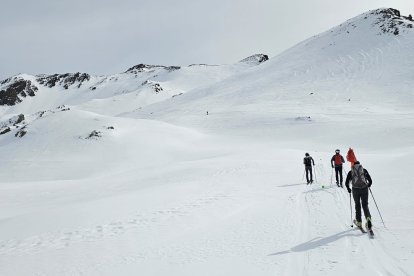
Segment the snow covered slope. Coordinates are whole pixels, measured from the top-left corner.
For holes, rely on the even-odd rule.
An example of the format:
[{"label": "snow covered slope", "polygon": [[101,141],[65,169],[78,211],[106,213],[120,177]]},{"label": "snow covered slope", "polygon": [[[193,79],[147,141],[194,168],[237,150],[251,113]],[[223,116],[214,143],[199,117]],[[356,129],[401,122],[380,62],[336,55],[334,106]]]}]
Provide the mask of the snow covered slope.
[{"label": "snow covered slope", "polygon": [[[414,178],[410,173],[414,156],[414,95],[413,56],[414,32],[412,19],[392,9],[380,9],[367,12],[323,33],[313,37],[268,60],[266,55],[256,55],[231,65],[194,65],[186,67],[138,65],[114,76],[96,76],[78,73],[74,74],[29,76],[24,74],[2,81],[0,87],[0,275],[320,275],[414,275],[413,202]],[[372,190],[385,222],[384,226],[371,196],[370,205],[376,237],[371,239],[351,227],[350,196],[345,190],[336,187],[329,161],[335,149],[340,148],[344,154],[349,146],[354,147],[357,157],[373,178]],[[315,184],[304,185],[302,158],[307,151],[315,158]]]},{"label": "snow covered slope", "polygon": [[0,82],[0,114],[21,113],[33,113],[41,110],[54,108],[60,105],[79,105],[79,109],[94,111],[111,115],[115,115],[120,111],[124,112],[140,108],[146,105],[186,93],[192,89],[216,82],[237,73],[260,64],[269,58],[261,54],[252,56],[233,65],[214,65],[194,64],[187,67],[169,66],[138,64],[119,74],[108,76],[95,76],[85,73],[74,73],[32,76],[25,74],[15,76]]}]

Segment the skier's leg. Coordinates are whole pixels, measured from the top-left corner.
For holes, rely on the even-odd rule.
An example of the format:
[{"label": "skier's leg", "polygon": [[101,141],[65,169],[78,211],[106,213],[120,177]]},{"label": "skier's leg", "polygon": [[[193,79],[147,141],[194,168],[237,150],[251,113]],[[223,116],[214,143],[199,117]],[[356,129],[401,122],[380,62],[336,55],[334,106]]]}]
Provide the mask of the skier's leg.
[{"label": "skier's leg", "polygon": [[309,185],[310,180],[309,179],[308,173],[309,175],[309,170],[308,166],[305,166],[306,176],[307,182]]},{"label": "skier's leg", "polygon": [[340,185],[342,188],[343,184],[343,179],[342,166],[339,167],[340,181]]},{"label": "skier's leg", "polygon": [[361,222],[362,221],[361,216],[361,198],[359,189],[352,189],[352,192],[355,204],[355,217],[357,222]]},{"label": "skier's leg", "polygon": [[335,166],[335,170],[336,184],[338,185],[339,184],[338,175],[339,172],[338,167]]},{"label": "skier's leg", "polygon": [[371,216],[368,205],[368,198],[369,194],[368,193],[368,189],[366,188],[367,189],[362,189],[361,194],[361,198],[363,211],[366,219],[367,219],[367,228],[371,228],[372,227],[371,220]]},{"label": "skier's leg", "polygon": [[310,182],[312,183],[313,182],[313,178],[312,167],[309,167],[310,177]]}]

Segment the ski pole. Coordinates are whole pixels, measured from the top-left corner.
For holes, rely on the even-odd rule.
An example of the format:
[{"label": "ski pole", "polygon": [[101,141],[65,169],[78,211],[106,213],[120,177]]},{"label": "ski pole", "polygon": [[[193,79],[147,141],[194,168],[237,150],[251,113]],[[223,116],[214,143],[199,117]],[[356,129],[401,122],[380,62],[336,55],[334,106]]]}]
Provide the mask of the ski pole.
[{"label": "ski pole", "polygon": [[333,167],[331,170],[331,175],[330,184],[332,187],[333,177]]},{"label": "ski pole", "polygon": [[315,182],[317,182],[317,179],[315,166],[313,166],[314,172]]},{"label": "ski pole", "polygon": [[368,187],[370,192],[375,204],[381,219],[384,226],[386,228],[385,224],[380,211],[374,197],[372,192],[370,188],[371,187]]},{"label": "ski pole", "polygon": [[353,224],[352,209],[352,205],[351,201],[352,203],[351,197],[351,193],[349,193],[350,199],[350,206],[351,220],[351,228],[353,228]]},{"label": "ski pole", "polygon": [[305,169],[303,174],[302,181],[303,183],[304,180],[306,169]]}]

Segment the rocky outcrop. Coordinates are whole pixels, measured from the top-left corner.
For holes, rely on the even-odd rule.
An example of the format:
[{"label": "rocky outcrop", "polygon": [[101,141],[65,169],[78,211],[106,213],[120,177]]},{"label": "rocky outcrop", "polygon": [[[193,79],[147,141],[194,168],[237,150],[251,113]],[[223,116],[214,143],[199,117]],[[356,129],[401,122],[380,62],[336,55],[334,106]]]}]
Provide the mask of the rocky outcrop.
[{"label": "rocky outcrop", "polygon": [[7,133],[11,131],[10,127],[8,127],[0,129],[0,135],[6,134]]},{"label": "rocky outcrop", "polygon": [[94,139],[102,137],[102,132],[95,130],[94,130],[84,139]]},{"label": "rocky outcrop", "polygon": [[22,78],[17,77],[11,78],[5,80],[0,83],[5,88],[0,89],[0,106],[5,105],[12,106],[22,101],[22,98],[29,97],[33,97],[38,90],[38,89],[30,80],[26,80]]},{"label": "rocky outcrop", "polygon": [[380,34],[390,34],[399,35],[400,33],[413,28],[413,20],[411,15],[407,16],[402,16],[399,10],[390,8],[386,9],[379,9],[370,13],[379,17],[373,24],[379,26],[380,30]]},{"label": "rocky outcrop", "polygon": [[270,60],[269,59],[268,55],[264,54],[257,54],[250,56],[240,61],[241,63],[256,64],[254,65],[260,64],[268,60]]},{"label": "rocky outcrop", "polygon": [[25,118],[24,114],[20,114],[15,116],[14,116],[8,120],[3,122],[0,122],[0,136],[9,132],[13,129],[16,129],[20,127],[25,123]]},{"label": "rocky outcrop", "polygon": [[147,80],[141,84],[143,85],[141,86],[147,86],[151,87],[153,91],[157,94],[162,91],[163,91],[163,90],[162,86],[158,83],[153,81]]},{"label": "rocky outcrop", "polygon": [[149,72],[153,72],[157,69],[163,69],[168,71],[169,72],[176,71],[174,70],[178,70],[182,67],[176,66],[170,66],[152,65],[142,64],[138,64],[128,69],[125,73],[131,73],[135,74],[136,73]]},{"label": "rocky outcrop", "polygon": [[58,112],[70,111],[70,108],[64,105],[62,105],[52,110],[40,111],[36,113],[29,115],[28,118],[23,114],[16,115],[7,120],[0,123],[0,135],[6,134],[13,130],[19,130],[15,134],[15,136],[20,138],[27,134],[28,130],[28,126],[34,121]]},{"label": "rocky outcrop", "polygon": [[21,128],[17,133],[16,131],[15,137],[21,138],[27,134],[26,127]]},{"label": "rocky outcrop", "polygon": [[63,86],[67,90],[70,86],[75,85],[79,88],[80,88],[83,83],[90,80],[90,75],[86,73],[82,73],[78,72],[76,73],[57,74],[49,75],[39,75],[36,80],[42,85],[51,88],[57,85]]}]

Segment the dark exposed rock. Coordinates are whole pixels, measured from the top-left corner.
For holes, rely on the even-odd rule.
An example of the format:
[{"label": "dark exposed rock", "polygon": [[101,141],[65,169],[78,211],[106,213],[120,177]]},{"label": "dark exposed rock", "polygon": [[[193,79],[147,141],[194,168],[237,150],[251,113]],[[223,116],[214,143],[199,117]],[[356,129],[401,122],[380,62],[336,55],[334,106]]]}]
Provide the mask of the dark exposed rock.
[{"label": "dark exposed rock", "polygon": [[159,93],[159,92],[163,91],[163,89],[159,83],[156,83],[152,85],[152,87],[155,93]]},{"label": "dark exposed rock", "polygon": [[18,124],[24,121],[25,119],[25,118],[24,114],[19,114],[16,121],[15,120],[14,125]]},{"label": "dark exposed rock", "polygon": [[23,98],[30,96],[31,97],[35,96],[35,92],[39,89],[29,80],[25,80],[21,78],[17,78],[13,81],[12,79],[8,79],[2,82],[3,85],[11,81],[11,83],[0,91],[0,106],[3,105],[13,106],[14,105],[21,102]]},{"label": "dark exposed rock", "polygon": [[147,85],[151,87],[156,94],[157,94],[162,91],[163,91],[163,89],[160,84],[149,80],[144,81],[141,85],[143,86]]},{"label": "dark exposed rock", "polygon": [[34,114],[37,116],[37,118],[41,118],[48,115],[53,114],[57,112],[69,111],[71,109],[65,105],[57,106],[55,110],[46,110],[40,111]]},{"label": "dark exposed rock", "polygon": [[407,16],[401,16],[400,10],[389,8],[387,9],[381,9],[370,12],[372,14],[381,16],[374,22],[374,25],[379,25],[381,33],[390,33],[395,35],[399,35],[403,31],[406,29],[411,29],[413,24],[410,24],[406,21],[412,21],[412,15]]},{"label": "dark exposed rock", "polygon": [[114,130],[114,127],[113,126],[109,126],[108,128],[107,126],[107,129]]},{"label": "dark exposed rock", "polygon": [[240,61],[241,62],[243,63],[258,64],[262,63],[268,60],[269,59],[268,55],[264,54],[256,54],[251,56],[250,56]]},{"label": "dark exposed rock", "polygon": [[11,131],[10,127],[6,127],[6,128],[0,130],[0,135],[2,135]]},{"label": "dark exposed rock", "polygon": [[71,109],[65,105],[61,105],[56,108],[56,109],[60,111],[68,111]]},{"label": "dark exposed rock", "polygon": [[176,94],[171,97],[173,98],[184,94],[182,93],[178,93],[180,94]]},{"label": "dark exposed rock", "polygon": [[15,137],[21,138],[27,134],[27,130],[26,132],[25,127],[21,128],[15,135]]},{"label": "dark exposed rock", "polygon": [[88,139],[103,137],[101,135],[101,132],[99,131],[94,130],[88,135],[89,136],[85,138]]},{"label": "dark exposed rock", "polygon": [[50,75],[39,75],[36,80],[41,84],[50,88],[51,88],[57,85],[60,85],[67,89],[72,85],[76,83],[77,83],[77,87],[80,88],[83,82],[88,81],[90,80],[90,76],[89,74],[77,72],[77,73],[56,74]]},{"label": "dark exposed rock", "polygon": [[45,111],[41,111],[37,113],[39,118],[43,117],[43,115],[47,112]]},{"label": "dark exposed rock", "polygon": [[20,124],[25,121],[25,116],[23,114],[19,114],[19,115],[14,116],[7,121],[3,122],[0,122],[0,128],[10,127],[11,126],[15,126],[15,127],[19,124]]},{"label": "dark exposed rock", "polygon": [[0,82],[0,85],[3,85],[11,81],[12,79],[13,78],[8,78]]},{"label": "dark exposed rock", "polygon": [[134,73],[151,72],[155,70],[156,69],[164,69],[170,72],[181,69],[181,67],[177,66],[170,66],[152,65],[142,64],[138,64],[128,69],[125,73]]}]

